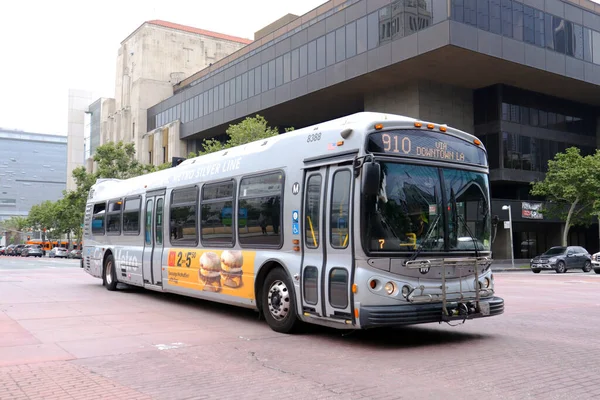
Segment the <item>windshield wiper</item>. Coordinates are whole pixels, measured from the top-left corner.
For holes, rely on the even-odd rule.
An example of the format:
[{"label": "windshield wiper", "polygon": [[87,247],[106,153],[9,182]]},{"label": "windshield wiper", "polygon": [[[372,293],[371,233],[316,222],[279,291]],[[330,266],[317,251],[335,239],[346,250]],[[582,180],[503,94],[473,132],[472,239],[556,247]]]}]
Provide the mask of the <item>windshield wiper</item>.
[{"label": "windshield wiper", "polygon": [[441,217],[441,214],[438,214],[426,233],[425,237],[421,243],[418,249],[409,257],[408,261],[412,261],[416,259],[416,258],[422,251],[424,247],[424,244],[428,242],[431,236]]}]

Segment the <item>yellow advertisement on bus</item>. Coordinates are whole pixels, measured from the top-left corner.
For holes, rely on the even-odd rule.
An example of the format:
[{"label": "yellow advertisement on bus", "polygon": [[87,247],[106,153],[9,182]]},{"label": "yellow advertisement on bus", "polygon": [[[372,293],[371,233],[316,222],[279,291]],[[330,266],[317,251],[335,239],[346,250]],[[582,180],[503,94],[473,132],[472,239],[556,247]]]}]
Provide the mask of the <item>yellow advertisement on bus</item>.
[{"label": "yellow advertisement on bus", "polygon": [[169,250],[167,271],[168,275],[168,281],[170,285],[224,294],[254,300],[254,267],[255,251],[226,250],[188,249],[178,248]]}]

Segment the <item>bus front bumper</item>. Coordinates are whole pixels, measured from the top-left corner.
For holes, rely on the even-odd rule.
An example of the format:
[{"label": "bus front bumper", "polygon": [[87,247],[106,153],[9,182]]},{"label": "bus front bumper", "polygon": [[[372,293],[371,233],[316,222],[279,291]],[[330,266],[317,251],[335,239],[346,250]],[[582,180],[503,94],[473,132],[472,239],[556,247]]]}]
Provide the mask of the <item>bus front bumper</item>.
[{"label": "bus front bumper", "polygon": [[[472,319],[499,315],[504,312],[504,299],[497,297],[491,297],[480,300],[482,312],[455,315],[450,317],[445,317],[442,311],[442,303],[412,304],[388,306],[361,306],[359,314],[360,323],[362,328],[389,327],[408,325],[456,320]],[[461,309],[459,305],[456,301],[449,301],[446,307],[452,309]],[[473,300],[467,300],[465,303],[473,302]]]}]

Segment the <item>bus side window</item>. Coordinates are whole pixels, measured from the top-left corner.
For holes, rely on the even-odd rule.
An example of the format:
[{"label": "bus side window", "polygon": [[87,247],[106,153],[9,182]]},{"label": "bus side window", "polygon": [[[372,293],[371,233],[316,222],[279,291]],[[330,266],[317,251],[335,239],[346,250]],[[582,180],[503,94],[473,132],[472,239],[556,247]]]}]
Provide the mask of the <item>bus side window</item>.
[{"label": "bus side window", "polygon": [[278,172],[265,175],[245,177],[241,180],[238,199],[238,231],[239,241],[242,246],[266,247],[282,246],[282,234],[280,229],[281,221],[281,202],[284,180],[283,172]]},{"label": "bus side window", "polygon": [[208,245],[219,245],[232,246],[234,238],[233,223],[233,211],[234,181],[211,184],[205,184],[202,189],[201,214],[201,239],[203,244]]},{"label": "bus side window", "polygon": [[198,242],[197,217],[198,199],[198,188],[196,186],[186,188],[173,190],[171,194],[170,215],[170,240],[172,244],[183,242],[196,245]]},{"label": "bus side window", "polygon": [[123,232],[126,234],[133,234],[138,235],[140,232],[140,216],[141,198],[137,197],[138,198],[131,198],[125,199],[125,203],[123,209]]},{"label": "bus side window", "polygon": [[105,231],[105,221],[106,203],[99,203],[94,205],[92,223],[92,233],[98,235],[104,235]]},{"label": "bus side window", "polygon": [[107,232],[111,234],[117,234],[117,235],[121,233],[121,218],[122,200],[116,200],[114,201],[110,201],[108,205],[107,219],[106,223],[107,227]]}]

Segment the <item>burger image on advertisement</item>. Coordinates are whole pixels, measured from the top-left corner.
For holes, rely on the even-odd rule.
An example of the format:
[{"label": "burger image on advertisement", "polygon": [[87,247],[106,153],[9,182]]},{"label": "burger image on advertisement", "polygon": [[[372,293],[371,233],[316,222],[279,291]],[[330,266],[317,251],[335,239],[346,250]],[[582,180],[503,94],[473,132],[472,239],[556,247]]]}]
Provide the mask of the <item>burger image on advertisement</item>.
[{"label": "burger image on advertisement", "polygon": [[217,254],[212,252],[205,252],[200,258],[199,281],[204,284],[204,291],[218,292],[221,288],[220,275],[220,260]]},{"label": "burger image on advertisement", "polygon": [[242,285],[242,273],[243,257],[241,251],[233,251],[227,250],[222,252],[220,263],[221,277],[224,279],[223,284],[228,287],[237,288]]}]

